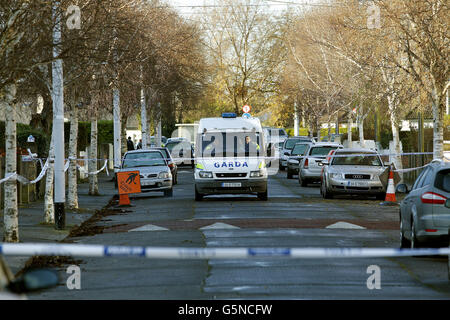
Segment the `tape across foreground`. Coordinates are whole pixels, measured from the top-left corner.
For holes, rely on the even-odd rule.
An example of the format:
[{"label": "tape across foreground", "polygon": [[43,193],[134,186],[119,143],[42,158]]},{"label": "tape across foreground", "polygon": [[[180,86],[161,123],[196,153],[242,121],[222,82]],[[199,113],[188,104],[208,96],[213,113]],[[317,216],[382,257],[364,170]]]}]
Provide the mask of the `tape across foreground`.
[{"label": "tape across foreground", "polygon": [[69,244],[22,244],[0,243],[0,255],[31,256],[35,255],[52,256],[97,257],[141,257],[155,259],[240,259],[265,258],[361,258],[392,257],[450,255],[450,247],[436,248],[405,249],[387,248],[197,248],[163,247],[119,246],[87,245]]}]

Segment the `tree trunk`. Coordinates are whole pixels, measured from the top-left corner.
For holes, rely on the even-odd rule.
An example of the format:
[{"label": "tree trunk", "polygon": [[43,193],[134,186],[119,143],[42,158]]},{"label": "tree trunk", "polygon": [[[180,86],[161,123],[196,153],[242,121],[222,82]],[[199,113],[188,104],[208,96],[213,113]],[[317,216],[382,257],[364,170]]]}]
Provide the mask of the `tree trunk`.
[{"label": "tree trunk", "polygon": [[98,138],[97,119],[95,114],[91,122],[91,138],[89,150],[89,155],[90,161],[88,162],[89,180],[89,195],[98,195],[98,179],[96,174],[91,174],[89,173],[97,171],[97,157],[98,151],[97,153],[98,147],[97,140]]},{"label": "tree trunk", "polygon": [[72,109],[70,113],[70,127],[69,150],[69,157],[70,165],[68,171],[68,193],[67,204],[69,209],[78,209],[77,179],[77,161],[73,159],[77,159],[77,150],[78,128],[78,113],[77,106],[72,106]]},{"label": "tree trunk", "polygon": [[[393,137],[393,146],[395,155],[392,157],[390,157],[396,169],[400,170],[403,169],[401,153],[399,133],[399,128],[397,116],[395,111],[396,109],[395,103],[393,97],[388,96],[388,105],[390,114],[391,126]],[[403,181],[403,173],[399,171],[400,180]]]},{"label": "tree trunk", "polygon": [[54,139],[52,134],[48,158],[48,167],[46,175],[45,193],[44,204],[44,222],[48,224],[54,224],[55,220],[54,219],[54,199],[53,201],[54,186]]},{"label": "tree trunk", "polygon": [[351,148],[352,148],[352,129],[353,123],[352,114],[352,109],[350,106],[349,110],[348,119],[347,127],[347,131],[348,139],[347,137],[348,143],[348,147]]},{"label": "tree trunk", "polygon": [[443,141],[444,119],[445,110],[445,106],[440,98],[437,93],[437,89],[433,89],[432,95],[433,97],[433,103],[432,107],[433,115],[433,124],[434,122],[433,131],[433,159],[443,159],[444,155]]},{"label": "tree trunk", "polygon": [[[6,113],[5,142],[6,152],[5,173],[5,177],[17,172],[17,157],[16,134],[16,111],[14,103],[16,92],[16,85],[14,84],[6,85],[2,95],[0,93],[1,104],[5,105]],[[5,192],[4,203],[4,231],[3,242],[19,242],[19,226],[18,215],[17,192],[17,180],[13,178],[5,182],[4,188]]]},{"label": "tree trunk", "polygon": [[[120,143],[121,149],[121,158],[127,151],[127,138],[128,138],[126,134],[126,126],[128,118],[126,116],[122,115],[121,120],[122,118],[121,131]],[[120,163],[119,161],[119,165],[120,167]]]}]

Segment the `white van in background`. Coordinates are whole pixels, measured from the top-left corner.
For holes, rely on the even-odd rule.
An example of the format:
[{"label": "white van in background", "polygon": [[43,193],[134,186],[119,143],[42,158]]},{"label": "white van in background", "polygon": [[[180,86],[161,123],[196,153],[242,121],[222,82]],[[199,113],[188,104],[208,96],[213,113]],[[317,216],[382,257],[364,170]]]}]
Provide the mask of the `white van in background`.
[{"label": "white van in background", "polygon": [[260,200],[267,200],[268,196],[267,189],[267,170],[265,160],[265,147],[263,131],[259,119],[237,117],[235,113],[224,113],[221,118],[204,118],[200,120],[196,140],[194,180],[195,178],[195,201],[201,201],[205,195],[222,194],[256,194]]}]

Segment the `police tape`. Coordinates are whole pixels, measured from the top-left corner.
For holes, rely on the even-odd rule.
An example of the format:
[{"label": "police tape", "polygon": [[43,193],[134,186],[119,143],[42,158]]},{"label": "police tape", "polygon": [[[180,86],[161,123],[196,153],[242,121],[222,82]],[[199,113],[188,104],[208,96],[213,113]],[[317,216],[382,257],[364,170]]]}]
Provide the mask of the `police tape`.
[{"label": "police tape", "polygon": [[0,243],[0,254],[7,256],[31,256],[35,255],[48,256],[96,257],[141,257],[153,259],[237,259],[270,258],[314,259],[331,258],[375,258],[421,256],[443,256],[450,255],[450,247],[438,248],[402,249],[390,248],[276,248],[272,247],[264,248],[188,248],[166,247],[120,246],[89,245],[71,244],[46,244],[32,243],[28,244]]}]

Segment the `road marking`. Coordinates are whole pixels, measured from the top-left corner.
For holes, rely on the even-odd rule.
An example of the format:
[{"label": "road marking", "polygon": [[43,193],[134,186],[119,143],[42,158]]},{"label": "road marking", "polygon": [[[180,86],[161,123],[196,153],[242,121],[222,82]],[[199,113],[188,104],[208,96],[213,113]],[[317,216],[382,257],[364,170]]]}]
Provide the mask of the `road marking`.
[{"label": "road marking", "polygon": [[167,231],[170,229],[165,228],[150,224],[146,224],[148,225],[141,226],[141,227],[129,230],[129,232],[136,231],[140,232],[143,231]]},{"label": "road marking", "polygon": [[214,223],[214,224],[200,228],[200,230],[218,229],[240,229],[240,228],[229,224],[223,223]]},{"label": "road marking", "polygon": [[366,228],[361,226],[345,222],[339,222],[335,223],[326,227],[328,229],[366,229]]}]

